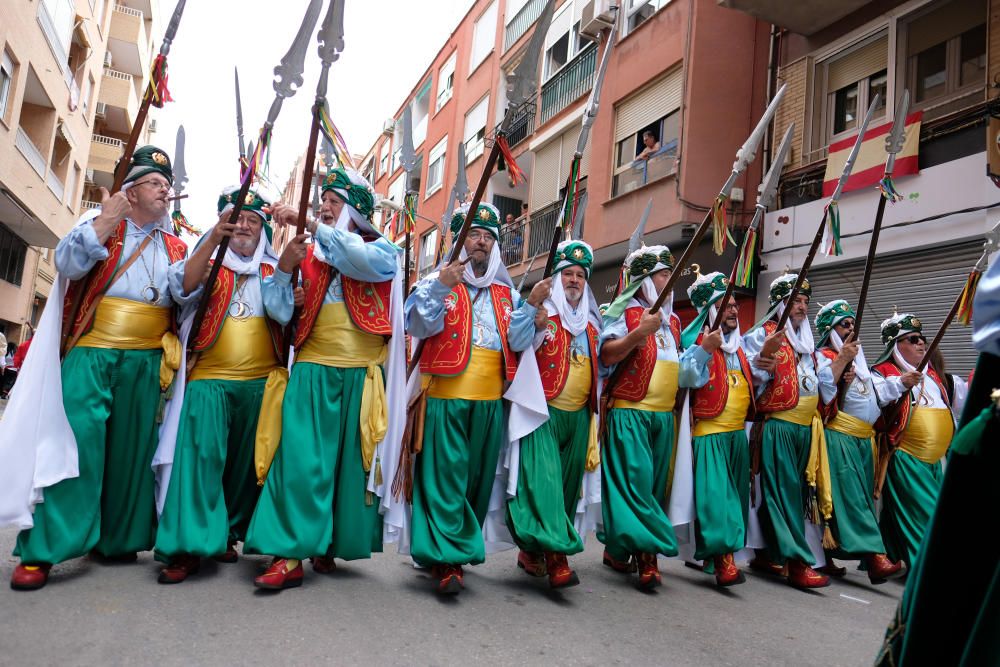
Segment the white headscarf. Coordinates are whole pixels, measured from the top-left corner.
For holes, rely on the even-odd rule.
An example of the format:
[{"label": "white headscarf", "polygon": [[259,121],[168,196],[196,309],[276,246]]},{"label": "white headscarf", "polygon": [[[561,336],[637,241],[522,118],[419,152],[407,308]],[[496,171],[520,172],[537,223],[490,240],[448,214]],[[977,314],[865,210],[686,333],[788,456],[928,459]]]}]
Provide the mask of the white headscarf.
[{"label": "white headscarf", "polygon": [[[476,276],[471,261],[465,264],[463,277],[465,283],[477,288],[487,287],[494,282],[499,282],[513,289],[514,285],[502,260],[499,247],[499,242],[495,242],[492,247],[487,268],[482,276]],[[462,247],[459,258],[464,261],[468,256],[466,249]]]},{"label": "white headscarf", "polygon": [[[727,334],[723,333],[723,341],[721,348],[725,354],[735,354],[741,346],[742,342],[741,328],[737,317],[737,324],[735,329]],[[714,322],[718,315],[717,305],[709,305],[709,322]],[[708,334],[708,325],[702,330]]]},{"label": "white headscarf", "polygon": [[567,300],[561,278],[561,273],[557,272],[553,277],[551,296],[544,303],[548,315],[558,315],[563,327],[574,337],[585,331],[589,320],[600,331],[601,316],[596,301],[588,284],[584,282],[584,291],[579,306],[574,310]]},{"label": "white headscarf", "polygon": [[[862,382],[866,383],[871,379],[871,375],[868,364],[864,355],[863,347],[859,346],[857,355],[854,360],[854,368],[856,375]],[[831,329],[829,338],[832,348],[839,352],[842,349],[843,341],[835,329]]]},{"label": "white headscarf", "polygon": [[[658,291],[653,282],[651,276],[647,276],[642,279],[640,290],[648,306],[651,307],[656,301],[659,295]],[[672,312],[673,300],[673,292],[671,292],[661,307],[665,325],[668,321]]]},{"label": "white headscarf", "polygon": [[[260,263],[266,263],[276,265],[278,258],[269,241],[262,223],[258,244],[253,254],[247,257],[241,256],[229,245],[223,262],[224,266],[239,275],[258,274]],[[233,204],[228,204],[219,214],[220,216],[233,209]]]},{"label": "white headscarf", "polygon": [[[926,395],[931,406],[945,406],[947,403],[942,396],[940,389],[936,381],[929,377],[926,371],[922,375],[920,393]],[[898,344],[893,344],[892,356],[893,360],[903,373],[916,371],[916,367],[907,362],[898,349]]]},{"label": "white headscarf", "polygon": [[[807,318],[803,319],[797,330],[795,328],[790,317],[786,320],[785,329],[785,334],[787,339],[795,351],[802,355],[811,354],[815,351],[815,344],[812,332],[812,328]],[[777,316],[780,319],[784,312],[786,305],[784,301],[778,305]]]}]

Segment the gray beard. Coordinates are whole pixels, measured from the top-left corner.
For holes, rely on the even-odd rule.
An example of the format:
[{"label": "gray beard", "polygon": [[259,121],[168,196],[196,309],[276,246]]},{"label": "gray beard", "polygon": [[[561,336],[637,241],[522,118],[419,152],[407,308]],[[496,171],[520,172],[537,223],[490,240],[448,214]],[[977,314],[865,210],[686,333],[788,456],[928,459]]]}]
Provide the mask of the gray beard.
[{"label": "gray beard", "polygon": [[232,238],[230,241],[230,247],[238,254],[245,257],[252,255],[256,248],[256,244],[253,244],[252,241]]},{"label": "gray beard", "polygon": [[479,262],[473,261],[472,266],[474,272],[477,277],[480,277],[484,275],[489,265],[488,261],[483,262]]}]

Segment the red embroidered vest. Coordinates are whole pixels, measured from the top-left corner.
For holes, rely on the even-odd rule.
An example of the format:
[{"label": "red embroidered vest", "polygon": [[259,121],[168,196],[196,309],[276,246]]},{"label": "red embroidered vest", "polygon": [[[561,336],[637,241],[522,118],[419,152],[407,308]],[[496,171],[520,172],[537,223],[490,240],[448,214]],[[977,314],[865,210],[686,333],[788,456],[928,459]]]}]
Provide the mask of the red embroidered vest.
[{"label": "red embroidered vest", "polygon": [[[550,401],[557,397],[564,389],[569,375],[571,334],[561,325],[560,316],[557,314],[549,317],[546,327],[547,331],[544,341],[535,353],[546,400]],[[591,365],[590,408],[596,411],[597,366],[597,331],[592,324],[588,323],[586,328]]]},{"label": "red embroidered vest", "polygon": [[[769,413],[785,411],[794,408],[798,403],[799,396],[796,354],[788,340],[784,338],[775,356],[776,366],[772,380],[767,383],[763,392],[756,401],[756,408],[758,412]],[[769,320],[763,324],[766,335],[772,335],[777,329],[777,323]]]},{"label": "red embroidered vest", "polygon": [[[445,299],[444,329],[428,339],[424,345],[420,366],[421,372],[433,375],[452,376],[461,374],[467,366],[471,357],[472,339],[472,300],[465,284],[458,284]],[[511,288],[493,282],[489,291],[500,339],[506,379],[512,382],[517,368],[517,359],[508,344],[508,333],[512,308]]]},{"label": "red embroidered vest", "polygon": [[[645,398],[657,358],[655,332],[649,335],[643,345],[636,348],[630,360],[621,362],[628,364],[620,376],[619,380],[611,393],[612,397],[630,401],[640,401]],[[628,331],[632,331],[639,325],[642,315],[647,309],[640,306],[634,306],[626,309],[624,315]],[[680,347],[680,320],[676,313],[670,313],[669,326],[678,351]]]},{"label": "red embroidered vest", "polygon": [[[110,282],[124,258],[123,254],[124,242],[128,223],[123,218],[104,244],[109,256],[95,264],[84,278],[70,282],[63,304],[63,331],[68,339],[79,333],[83,335],[93,326],[94,312],[90,312],[94,305],[111,286]],[[177,237],[167,233],[159,235],[163,240],[170,264],[184,259],[187,253],[187,244]],[[80,299],[74,322],[70,323],[72,305],[78,298]]]},{"label": "red embroidered vest", "polygon": [[[910,412],[912,408],[910,400],[904,400],[891,424],[887,424],[885,418],[885,411],[874,426],[877,431],[887,434],[891,445],[895,446],[899,442],[906,427],[909,422]],[[873,369],[885,378],[901,376],[903,374],[891,358],[873,367]],[[928,365],[925,372],[937,383],[944,401],[948,404],[948,393],[941,379],[934,369]]]},{"label": "red embroidered vest", "polygon": [[[209,301],[202,324],[192,348],[195,352],[201,352],[212,347],[223,327],[234,295],[237,278],[235,272],[223,266],[219,272],[211,293],[208,297]],[[274,349],[278,359],[284,358],[282,351],[283,332],[281,326],[270,318],[265,316]],[[262,262],[259,267],[259,278],[263,279],[272,275],[275,269],[273,265],[267,264]]]},{"label": "red embroidered vest", "polygon": [[[353,323],[361,330],[376,335],[391,336],[392,332],[390,314],[391,280],[378,283],[370,283],[356,280],[341,274],[341,281],[345,305]],[[314,245],[307,248],[307,255],[300,267],[305,300],[298,320],[294,344],[297,350],[304,344],[312,330],[321,309],[334,272],[332,266],[314,257]]]},{"label": "red embroidered vest", "polygon": [[[728,401],[729,392],[728,369],[725,353],[720,349],[716,349],[708,362],[709,378],[703,387],[691,390],[692,394],[692,411],[695,418],[700,419],[713,419],[722,413]],[[737,353],[742,372],[749,386],[750,403],[746,420],[752,421],[755,408],[753,377],[748,360],[742,348],[738,348]],[[702,341],[703,335],[699,335],[696,342],[699,346]]]}]

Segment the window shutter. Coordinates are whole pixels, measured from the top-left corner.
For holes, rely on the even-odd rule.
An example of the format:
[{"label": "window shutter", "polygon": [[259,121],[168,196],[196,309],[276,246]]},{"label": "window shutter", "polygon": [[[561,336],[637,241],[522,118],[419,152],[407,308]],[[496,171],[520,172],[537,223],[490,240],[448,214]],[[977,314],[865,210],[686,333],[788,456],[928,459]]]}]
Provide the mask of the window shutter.
[{"label": "window shutter", "polygon": [[618,105],[616,111],[615,141],[617,142],[637,132],[642,128],[674,111],[680,107],[682,91],[683,68],[678,68]]},{"label": "window shutter", "polygon": [[489,97],[487,96],[474,106],[466,115],[464,138],[466,142],[476,134],[478,130],[485,127],[487,123],[487,114]]},{"label": "window shutter", "polygon": [[865,45],[861,46],[829,63],[828,68],[828,75],[827,91],[831,93],[857,82],[887,68],[887,51],[888,39],[885,35]]},{"label": "window shutter", "polygon": [[556,200],[561,186],[560,179],[561,140],[557,138],[536,151],[530,180],[532,208],[536,210]]}]

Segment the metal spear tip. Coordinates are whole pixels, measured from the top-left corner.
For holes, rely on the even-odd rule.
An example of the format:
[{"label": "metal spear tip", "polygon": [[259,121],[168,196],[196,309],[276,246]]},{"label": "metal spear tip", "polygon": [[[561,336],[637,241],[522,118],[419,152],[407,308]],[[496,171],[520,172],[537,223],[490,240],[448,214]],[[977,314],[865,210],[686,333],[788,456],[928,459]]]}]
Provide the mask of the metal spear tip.
[{"label": "metal spear tip", "polygon": [[508,104],[510,108],[517,108],[530,99],[534,97],[538,83],[538,64],[544,41],[550,25],[555,6],[555,0],[548,0],[536,22],[535,29],[526,48],[525,53],[517,67],[507,78]]},{"label": "metal spear tip", "polygon": [[317,37],[319,44],[318,54],[322,63],[328,65],[337,60],[345,45],[343,24],[344,10],[344,0],[331,0]]},{"label": "metal spear tip", "polygon": [[777,187],[790,150],[795,125],[793,122],[786,130],[781,143],[767,174],[762,181],[758,189],[757,205],[766,208],[773,206],[776,196]]},{"label": "metal spear tip", "polygon": [[[303,83],[304,62],[310,36],[315,28],[322,5],[322,0],[311,0],[291,46],[278,65],[274,69],[274,77],[273,88],[278,98],[285,98],[293,96],[297,90]],[[273,123],[273,119],[268,119]]]},{"label": "metal spear tip", "polygon": [[787,84],[783,84],[770,102],[755,128],[738,151],[733,167],[733,172],[738,174],[745,170],[754,159],[758,148],[767,127],[774,115],[786,91]]}]

